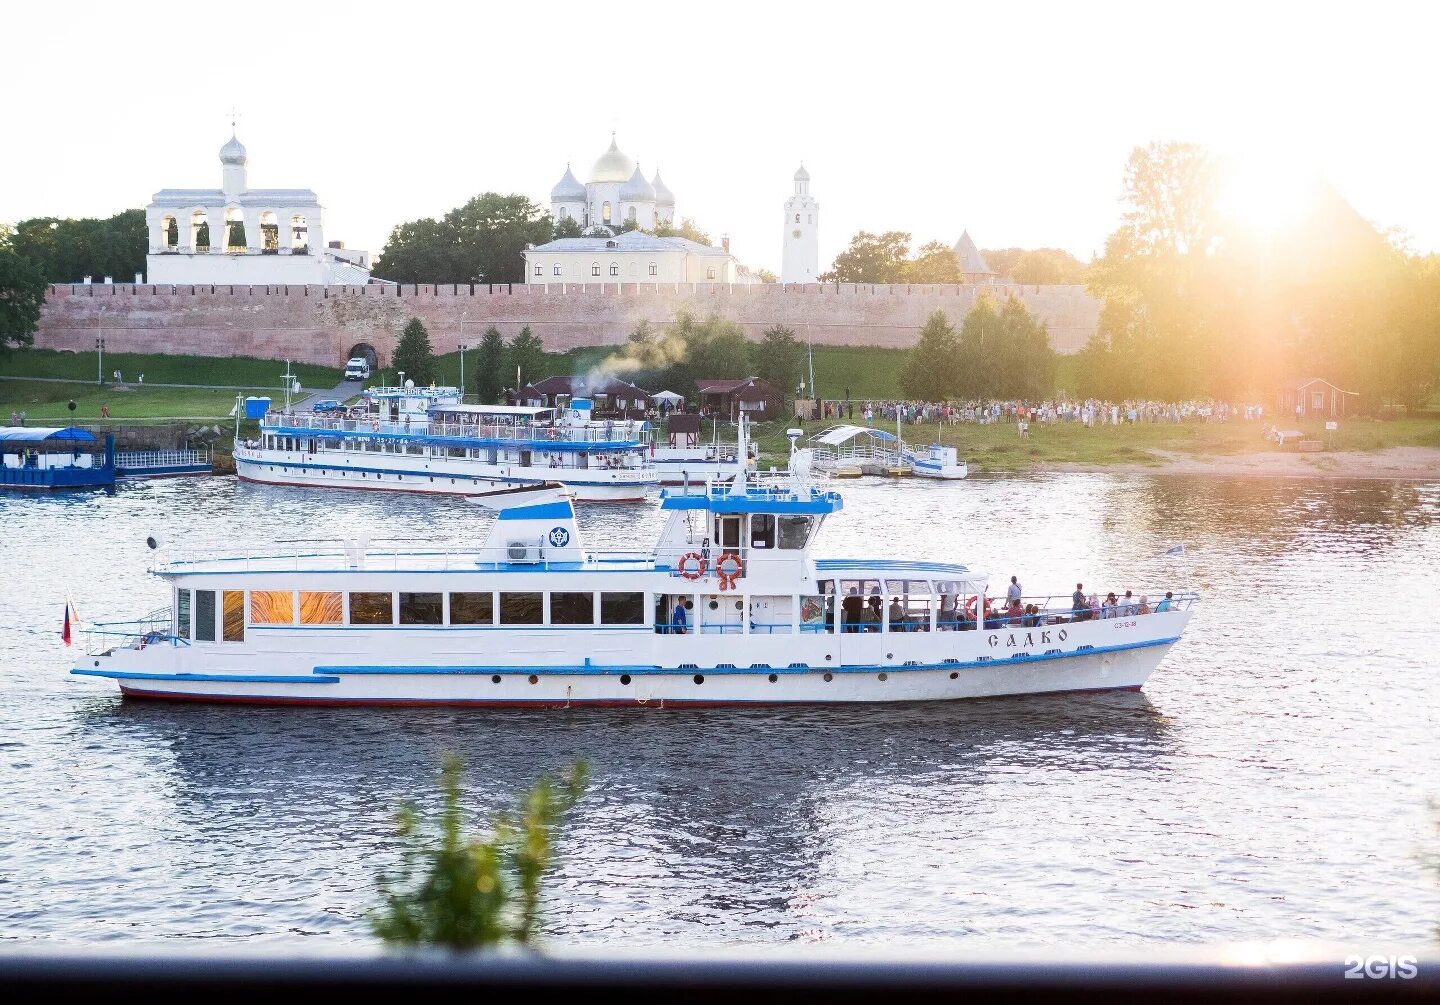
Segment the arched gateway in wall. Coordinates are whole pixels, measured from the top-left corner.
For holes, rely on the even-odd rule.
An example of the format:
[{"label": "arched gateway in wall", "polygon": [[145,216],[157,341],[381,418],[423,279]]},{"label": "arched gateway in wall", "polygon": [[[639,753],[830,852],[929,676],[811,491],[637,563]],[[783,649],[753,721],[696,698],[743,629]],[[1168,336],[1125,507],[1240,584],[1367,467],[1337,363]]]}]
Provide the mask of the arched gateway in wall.
[{"label": "arched gateway in wall", "polygon": [[364,358],[372,370],[376,369],[379,361],[377,351],[371,344],[363,342],[353,345],[346,357],[346,361],[352,358]]}]

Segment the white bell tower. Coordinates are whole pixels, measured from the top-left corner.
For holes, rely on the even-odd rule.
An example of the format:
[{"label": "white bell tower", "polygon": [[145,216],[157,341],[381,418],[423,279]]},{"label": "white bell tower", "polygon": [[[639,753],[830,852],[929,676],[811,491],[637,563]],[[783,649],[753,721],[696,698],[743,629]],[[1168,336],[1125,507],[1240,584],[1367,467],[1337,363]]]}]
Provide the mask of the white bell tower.
[{"label": "white bell tower", "polygon": [[802,164],[794,176],[794,194],[785,202],[785,224],[783,248],[781,282],[786,284],[795,283],[814,283],[818,281],[818,204],[809,193],[810,176]]}]

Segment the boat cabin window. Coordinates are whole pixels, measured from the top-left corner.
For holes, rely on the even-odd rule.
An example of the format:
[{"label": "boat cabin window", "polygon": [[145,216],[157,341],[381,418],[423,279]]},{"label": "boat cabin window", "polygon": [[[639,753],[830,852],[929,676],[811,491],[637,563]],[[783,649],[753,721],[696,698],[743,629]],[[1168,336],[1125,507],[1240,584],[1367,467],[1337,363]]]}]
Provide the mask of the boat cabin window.
[{"label": "boat cabin window", "polygon": [[195,615],[194,636],[196,641],[212,642],[216,640],[216,601],[215,590],[196,590],[194,599],[195,605]]},{"label": "boat cabin window", "polygon": [[846,580],[840,582],[840,595],[841,619],[844,632],[879,632],[884,611],[884,602],[882,586],[880,580]]},{"label": "boat cabin window", "polygon": [[294,594],[289,591],[274,591],[252,590],[250,596],[250,624],[255,625],[288,625],[294,623]]},{"label": "boat cabin window", "polygon": [[931,614],[931,586],[928,580],[892,579],[887,581],[885,598],[890,631],[929,631]]},{"label": "boat cabin window", "polygon": [[191,635],[191,591],[187,589],[179,589],[177,593],[176,614],[176,633],[180,638],[189,639]]},{"label": "boat cabin window", "polygon": [[223,591],[223,642],[243,642],[245,638],[245,590]]},{"label": "boat cabin window", "polygon": [[775,529],[775,516],[771,514],[752,514],[750,518],[750,547],[757,549],[769,549],[774,547]]},{"label": "boat cabin window", "polygon": [[808,516],[780,516],[778,520],[778,545],[781,550],[800,550],[804,548],[810,532],[813,518]]},{"label": "boat cabin window", "polygon": [[399,624],[429,624],[438,625],[443,623],[442,593],[412,593],[400,592],[399,597]]},{"label": "boat cabin window", "polygon": [[821,633],[833,631],[833,593],[828,594],[808,595],[800,597],[800,632],[805,633]]},{"label": "boat cabin window", "polygon": [[317,591],[300,591],[299,596],[300,623],[304,625],[343,625],[343,594],[339,592]]},{"label": "boat cabin window", "polygon": [[349,596],[349,620],[351,625],[389,625],[394,623],[391,594],[380,592],[351,592]]},{"label": "boat cabin window", "polygon": [[450,624],[455,625],[468,624],[489,625],[494,623],[493,604],[493,595],[488,592],[483,593],[452,593],[449,598],[450,608]]},{"label": "boat cabin window", "polygon": [[601,623],[607,625],[642,625],[646,624],[645,609],[645,593],[601,593]]},{"label": "boat cabin window", "polygon": [[542,593],[537,592],[532,593],[500,593],[500,625],[543,625]]},{"label": "boat cabin window", "polygon": [[594,597],[592,593],[565,592],[552,592],[550,596],[550,624],[555,625],[594,625]]}]

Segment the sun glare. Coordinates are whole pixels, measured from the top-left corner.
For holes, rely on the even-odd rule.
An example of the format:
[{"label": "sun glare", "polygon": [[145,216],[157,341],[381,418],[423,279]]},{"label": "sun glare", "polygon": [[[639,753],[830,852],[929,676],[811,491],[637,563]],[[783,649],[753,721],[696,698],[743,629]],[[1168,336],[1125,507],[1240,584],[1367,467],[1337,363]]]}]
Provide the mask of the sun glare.
[{"label": "sun glare", "polygon": [[1314,203],[1315,183],[1312,174],[1279,158],[1232,158],[1223,165],[1218,206],[1223,216],[1264,238],[1272,238],[1297,224]]}]

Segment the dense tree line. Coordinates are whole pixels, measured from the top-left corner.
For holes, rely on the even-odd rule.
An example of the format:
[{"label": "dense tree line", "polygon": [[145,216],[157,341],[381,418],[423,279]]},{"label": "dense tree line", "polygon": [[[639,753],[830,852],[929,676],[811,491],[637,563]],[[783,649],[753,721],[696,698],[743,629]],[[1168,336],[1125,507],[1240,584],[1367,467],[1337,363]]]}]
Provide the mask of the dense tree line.
[{"label": "dense tree line", "polygon": [[779,324],[767,330],[759,343],[750,343],[739,326],[716,315],[701,320],[684,311],[659,330],[644,320],[631,331],[626,344],[601,362],[599,371],[632,382],[650,391],[671,390],[693,400],[697,389],[696,380],[762,377],[787,393],[795,393],[803,371],[805,348],[792,329]]},{"label": "dense tree line", "polygon": [[99,282],[108,275],[118,282],[132,282],[136,273],[145,272],[148,241],[144,210],[131,208],[107,219],[86,218],[82,219],[37,218],[21,221],[8,237],[9,251],[34,263],[48,283],[81,282],[86,275]]},{"label": "dense tree line", "polygon": [[555,230],[551,216],[525,196],[487,192],[446,213],[441,219],[426,218],[400,224],[392,230],[373,272],[377,277],[403,283],[523,283],[525,245],[549,242]]},{"label": "dense tree line", "polygon": [[942,311],[936,311],[928,318],[902,372],[900,389],[908,399],[935,402],[956,399],[1034,400],[1051,397],[1055,390],[1056,356],[1043,323],[1034,318],[1019,299],[1008,296],[1000,306],[989,295],[980,296],[966,317],[958,334]]},{"label": "dense tree line", "polygon": [[1068,252],[1057,248],[1022,249],[1018,248],[982,250],[982,255],[992,270],[1005,281],[1022,285],[1071,285],[1085,283],[1087,275],[1087,265]]},{"label": "dense tree line", "polygon": [[1362,394],[1361,408],[1374,408],[1388,402],[1414,406],[1425,400],[1440,380],[1440,259],[1412,255],[1362,217],[1331,188],[1317,187],[1298,222],[1273,233],[1262,233],[1223,211],[1221,166],[1205,149],[1188,144],[1156,144],[1133,151],[1124,178],[1125,214],[1090,271],[1089,288],[1103,300],[1098,332],[1079,358],[1080,392],[1109,398],[1268,397],[1288,378],[1319,376]]}]

